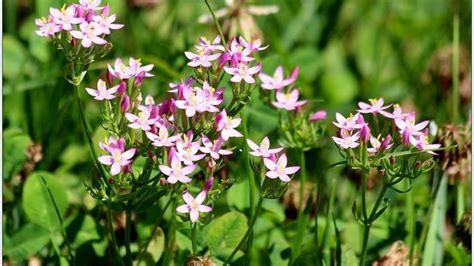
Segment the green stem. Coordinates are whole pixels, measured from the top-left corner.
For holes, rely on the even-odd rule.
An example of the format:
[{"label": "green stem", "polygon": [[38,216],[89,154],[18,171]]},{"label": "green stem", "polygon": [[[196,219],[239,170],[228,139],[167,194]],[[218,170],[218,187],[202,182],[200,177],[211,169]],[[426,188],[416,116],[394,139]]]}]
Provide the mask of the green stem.
[{"label": "green stem", "polygon": [[415,209],[413,195],[413,190],[412,190],[408,192],[407,203],[408,215],[407,224],[407,229],[409,233],[408,244],[409,242],[409,266],[413,265],[413,259],[415,247],[416,224],[416,222]]},{"label": "green stem", "polygon": [[215,15],[213,10],[209,3],[208,4],[208,0],[205,0],[205,3],[210,12],[216,26],[218,30],[220,36],[224,45],[225,47],[226,45],[226,40],[222,30],[219,22]]},{"label": "green stem", "polygon": [[321,182],[322,184],[324,174],[330,169],[334,167],[341,166],[346,164],[346,161],[342,161],[330,165],[323,169],[320,174],[319,177],[317,185],[316,194],[315,216],[315,238],[316,260],[316,264],[314,265],[318,266],[321,265],[321,253],[319,247],[318,225],[318,205],[320,201],[321,187]]},{"label": "green stem", "polygon": [[118,246],[114,231],[112,220],[112,212],[110,206],[107,206],[107,222],[111,239],[114,251],[116,255],[117,260],[118,260],[120,265],[124,266],[125,265],[120,255]]},{"label": "green stem", "polygon": [[230,264],[229,263],[245,242],[249,236],[252,231],[253,227],[255,223],[261,208],[262,203],[264,198],[261,195],[260,197],[256,207],[255,214],[249,225],[249,226],[244,236],[236,247],[231,254],[224,263],[224,265]]},{"label": "green stem", "polygon": [[130,238],[131,232],[131,212],[132,211],[128,210],[126,212],[126,216],[125,235],[125,239],[126,257],[127,265],[132,265],[132,261],[130,244],[131,244]]},{"label": "green stem", "polygon": [[197,249],[196,236],[197,224],[195,224],[191,223],[192,237],[192,242],[193,256],[196,257],[197,253]]},{"label": "green stem", "polygon": [[[242,132],[244,136],[243,150],[244,150],[243,154],[245,162],[246,172],[248,173],[249,189],[249,219],[252,220],[255,215],[255,204],[256,188],[254,172],[251,168],[248,147],[245,141],[247,140],[248,136],[247,121],[247,117],[245,113],[241,114],[242,121],[241,126],[242,124]],[[249,234],[246,256],[249,264],[251,260],[251,254],[253,243],[253,229]]]},{"label": "green stem", "polygon": [[[364,235],[363,244],[362,248],[360,261],[359,265],[361,266],[365,266],[368,244],[370,230],[372,225],[375,220],[375,215],[377,214],[378,210],[379,207],[384,197],[386,191],[388,187],[384,184],[379,194],[375,204],[368,218],[365,222],[364,229]],[[365,205],[364,204],[364,209],[366,209]],[[365,188],[365,183],[363,185]],[[368,212],[365,210],[366,214]]]},{"label": "green stem", "polygon": [[465,210],[464,193],[463,186],[461,182],[457,182],[456,185],[456,223],[458,223],[461,219]]},{"label": "green stem", "polygon": [[364,227],[364,231],[363,242],[362,251],[359,265],[361,266],[365,266],[366,264],[366,258],[368,242],[370,230],[371,225],[366,224]]},{"label": "green stem", "polygon": [[296,238],[293,245],[290,260],[290,266],[296,257],[297,258],[300,252],[301,246],[301,242],[302,242],[305,230],[302,228],[305,224],[304,222],[305,218],[304,209],[305,208],[304,203],[304,194],[305,182],[307,178],[306,167],[306,163],[304,151],[300,149],[300,181],[299,198],[299,202],[297,222],[297,233]]},{"label": "green stem", "polygon": [[174,254],[175,237],[176,229],[176,201],[173,195],[171,203],[172,204],[171,217],[170,224],[167,233],[168,239],[167,246],[164,252],[165,256],[164,257],[164,261],[163,265],[170,265],[173,260]]}]

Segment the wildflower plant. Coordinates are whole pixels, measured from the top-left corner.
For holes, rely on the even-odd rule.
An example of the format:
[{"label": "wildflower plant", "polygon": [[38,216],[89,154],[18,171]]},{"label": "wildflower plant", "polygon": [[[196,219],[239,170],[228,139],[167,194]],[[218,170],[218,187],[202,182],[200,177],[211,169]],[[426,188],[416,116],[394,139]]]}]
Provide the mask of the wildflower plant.
[{"label": "wildflower plant", "polygon": [[[404,113],[399,105],[384,105],[384,99],[369,99],[369,103],[359,102],[359,108],[354,113],[346,117],[336,112],[336,119],[333,123],[337,129],[337,136],[331,137],[339,149],[344,161],[350,168],[360,171],[362,175],[362,182],[360,196],[360,201],[356,200],[353,205],[352,210],[355,217],[364,227],[364,235],[360,260],[360,265],[365,265],[368,240],[371,227],[376,220],[380,217],[389,206],[389,201],[385,196],[388,189],[402,194],[411,190],[413,179],[430,170],[435,165],[432,157],[441,146],[440,144],[430,144],[430,136],[428,130],[429,121],[416,122],[415,112]],[[366,198],[366,181],[371,169],[375,169],[382,182],[382,187],[372,208],[370,210]]]},{"label": "wildflower plant", "polygon": [[[296,67],[289,78],[284,79],[282,67],[278,67],[272,78],[261,73],[262,65],[256,54],[269,47],[263,45],[260,40],[248,40],[238,36],[232,38],[227,43],[222,34],[210,41],[202,36],[193,48],[183,54],[188,59],[187,66],[193,69],[194,74],[180,81],[170,83],[165,98],[158,100],[149,95],[143,98],[141,88],[143,83],[153,77],[153,65],[144,65],[141,60],[130,57],[128,61],[118,58],[106,67],[105,80],[98,78],[96,87],[84,89],[101,108],[101,124],[107,136],[97,144],[93,142],[90,129],[79,96],[82,81],[90,64],[107,53],[113,46],[106,40],[111,31],[124,27],[115,23],[115,15],[111,14],[107,5],[101,6],[99,0],[81,0],[79,4],[72,4],[59,10],[51,8],[49,17],[37,20],[38,35],[48,38],[66,57],[70,63],[68,80],[75,86],[75,93],[82,125],[99,175],[87,189],[94,198],[103,203],[107,210],[108,226],[117,259],[121,264],[131,265],[133,261],[130,239],[132,212],[145,210],[153,206],[163,197],[168,198],[168,202],[162,210],[148,240],[142,242],[138,251],[138,263],[142,259],[169,205],[183,221],[189,221],[192,232],[193,257],[197,257],[196,232],[200,224],[208,222],[205,217],[211,214],[214,203],[227,187],[226,181],[215,178],[215,173],[225,166],[225,157],[234,154],[231,139],[243,138],[252,150],[249,154],[245,154],[247,164],[251,165],[249,155],[255,156],[256,168],[248,167],[250,187],[260,193],[259,202],[250,207],[254,210],[247,232],[225,262],[230,262],[251,234],[264,198],[278,198],[285,192],[293,175],[300,170],[300,166],[289,166],[288,158],[282,147],[271,148],[269,139],[265,137],[259,146],[247,138],[247,129],[241,111],[251,99],[252,92],[261,87],[261,93],[268,99],[275,97],[270,103],[292,122],[309,125],[310,130],[303,129],[297,141],[308,139],[304,134],[311,134],[312,122],[324,119],[325,114],[319,113],[316,118],[310,118],[309,113],[300,111],[307,101],[299,99],[299,91],[290,85],[295,83],[299,71]],[[111,220],[112,211],[125,212],[125,261],[120,255]],[[224,101],[224,90],[231,90],[231,98]],[[303,148],[307,143],[286,146]],[[195,188],[201,188],[199,193],[194,194]],[[226,76],[230,83],[223,83]],[[260,182],[255,183],[254,174]]]}]

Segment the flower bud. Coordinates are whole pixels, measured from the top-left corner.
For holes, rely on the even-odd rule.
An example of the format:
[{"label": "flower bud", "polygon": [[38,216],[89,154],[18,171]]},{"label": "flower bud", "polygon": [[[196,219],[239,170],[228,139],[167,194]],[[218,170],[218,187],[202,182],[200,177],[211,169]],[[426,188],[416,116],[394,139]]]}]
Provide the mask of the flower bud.
[{"label": "flower bud", "polygon": [[122,100],[120,106],[121,110],[123,113],[127,112],[130,108],[130,97],[127,95],[125,95]]},{"label": "flower bud", "polygon": [[369,128],[367,123],[366,124],[365,122],[360,130],[360,140],[366,142],[370,139],[370,128]]},{"label": "flower bud", "polygon": [[136,87],[140,87],[142,85],[144,78],[145,80],[145,74],[147,73],[143,72],[140,72],[135,78],[134,82],[134,86]]},{"label": "flower bud", "polygon": [[326,119],[327,115],[327,112],[325,110],[321,110],[316,112],[311,115],[309,121],[311,122],[315,122]]},{"label": "flower bud", "polygon": [[383,151],[387,149],[389,146],[392,139],[391,135],[389,133],[382,141],[381,145],[380,146],[379,151]]},{"label": "flower bud", "polygon": [[120,95],[121,95],[126,92],[127,88],[127,86],[126,82],[122,81],[121,82],[117,90],[117,94]]},{"label": "flower bud", "polygon": [[[111,86],[111,85],[113,81],[113,76],[111,72],[107,69],[106,74],[106,80],[108,85]],[[119,88],[120,90],[120,87]]]},{"label": "flower bud", "polygon": [[175,148],[173,147],[171,147],[169,151],[168,158],[168,162],[171,163],[172,159],[175,158],[177,159],[177,153]]},{"label": "flower bud", "polygon": [[214,178],[212,176],[208,179],[207,179],[204,185],[204,190],[206,193],[207,194],[212,187],[214,182]]},{"label": "flower bud", "polygon": [[291,79],[296,80],[299,74],[299,68],[297,65],[293,70],[290,77]]}]

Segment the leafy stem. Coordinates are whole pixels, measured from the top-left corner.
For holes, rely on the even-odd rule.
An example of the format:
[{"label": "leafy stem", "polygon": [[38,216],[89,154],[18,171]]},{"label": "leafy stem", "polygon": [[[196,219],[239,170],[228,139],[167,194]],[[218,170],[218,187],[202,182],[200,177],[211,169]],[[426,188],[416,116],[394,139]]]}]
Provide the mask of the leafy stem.
[{"label": "leafy stem", "polygon": [[108,204],[107,209],[107,223],[110,235],[113,248],[120,265],[124,266],[125,265],[120,255],[118,246],[114,231],[112,219],[112,213],[110,204]]},{"label": "leafy stem", "polygon": [[193,257],[196,257],[197,253],[196,233],[197,229],[197,224],[195,223],[189,222],[191,223],[192,237],[192,243]]}]

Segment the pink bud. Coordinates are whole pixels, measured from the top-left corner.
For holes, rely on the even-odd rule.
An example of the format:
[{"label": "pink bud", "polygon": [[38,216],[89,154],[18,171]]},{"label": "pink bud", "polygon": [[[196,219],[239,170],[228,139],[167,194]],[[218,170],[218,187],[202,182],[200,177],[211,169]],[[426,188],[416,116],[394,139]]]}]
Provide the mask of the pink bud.
[{"label": "pink bud", "polygon": [[128,95],[125,95],[122,100],[120,105],[121,111],[125,113],[126,112],[129,110],[130,106],[131,102],[130,104],[130,99]]},{"label": "pink bud", "polygon": [[207,166],[212,172],[216,166],[217,165],[215,161],[210,157],[208,161],[207,162]]},{"label": "pink bud", "polygon": [[382,151],[387,149],[392,139],[390,134],[388,135],[383,139],[381,144],[380,147],[379,151]]},{"label": "pink bud", "polygon": [[411,146],[410,145],[410,136],[411,136],[410,132],[406,127],[405,129],[402,133],[402,142],[405,147]]},{"label": "pink bud", "polygon": [[370,133],[370,128],[369,128],[367,123],[364,123],[361,129],[360,130],[360,137],[361,141],[367,142],[369,139],[371,134]]},{"label": "pink bud", "polygon": [[126,173],[130,173],[131,172],[131,168],[130,164],[123,166],[123,172]]},{"label": "pink bud", "polygon": [[106,79],[109,86],[112,84],[113,80],[113,76],[111,72],[107,69],[106,74]]},{"label": "pink bud", "polygon": [[103,7],[102,11],[102,15],[108,17],[110,12],[110,8],[108,4],[107,4]]},{"label": "pink bud", "polygon": [[145,72],[140,72],[135,78],[134,82],[134,86],[136,87],[140,87],[142,85],[143,81],[145,78]]},{"label": "pink bud", "polygon": [[276,154],[272,153],[273,154],[269,154],[271,155],[267,158],[275,162],[277,162],[277,159]]},{"label": "pink bud", "polygon": [[291,79],[296,80],[299,74],[299,68],[297,65],[293,70],[290,77]]},{"label": "pink bud", "polygon": [[208,179],[207,179],[204,185],[204,190],[206,193],[207,194],[212,187],[214,182],[214,178],[212,176]]},{"label": "pink bud", "polygon": [[168,160],[168,162],[172,163],[170,162],[174,159],[173,158],[177,159],[177,153],[175,148],[173,147],[171,147],[169,151]]},{"label": "pink bud", "polygon": [[327,115],[327,112],[325,110],[321,110],[316,112],[311,115],[309,121],[311,122],[315,122],[326,119]]},{"label": "pink bud", "polygon": [[117,94],[120,95],[121,95],[126,92],[127,88],[127,86],[126,82],[122,81],[121,82],[117,90]]}]

